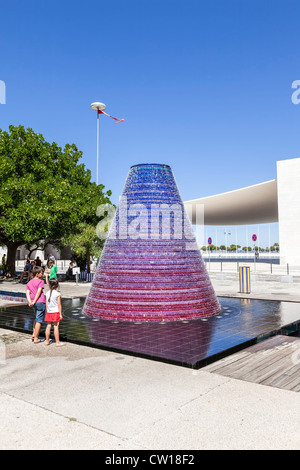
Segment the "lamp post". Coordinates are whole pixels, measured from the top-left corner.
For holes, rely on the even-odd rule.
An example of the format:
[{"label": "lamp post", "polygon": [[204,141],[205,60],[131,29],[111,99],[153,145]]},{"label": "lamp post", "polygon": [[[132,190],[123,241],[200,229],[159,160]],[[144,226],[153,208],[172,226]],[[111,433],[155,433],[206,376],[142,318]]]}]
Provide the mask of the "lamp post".
[{"label": "lamp post", "polygon": [[231,235],[231,232],[227,232],[227,230],[225,230],[224,233],[225,236],[226,234],[226,255],[227,253],[227,242],[228,244],[227,239],[227,235]]},{"label": "lamp post", "polygon": [[103,103],[99,102],[95,102],[90,105],[90,106],[92,110],[96,110],[97,112],[97,167],[96,180],[98,186],[98,182],[99,164],[99,111],[103,111],[106,109],[106,105]]}]

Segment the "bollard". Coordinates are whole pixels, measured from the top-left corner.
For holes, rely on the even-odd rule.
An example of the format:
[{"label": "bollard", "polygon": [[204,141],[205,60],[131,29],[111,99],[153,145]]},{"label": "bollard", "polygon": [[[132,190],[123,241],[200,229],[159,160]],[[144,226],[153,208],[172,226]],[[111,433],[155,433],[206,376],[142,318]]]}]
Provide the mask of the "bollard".
[{"label": "bollard", "polygon": [[250,293],[250,267],[245,266],[239,268],[239,274],[240,292],[243,293]]}]

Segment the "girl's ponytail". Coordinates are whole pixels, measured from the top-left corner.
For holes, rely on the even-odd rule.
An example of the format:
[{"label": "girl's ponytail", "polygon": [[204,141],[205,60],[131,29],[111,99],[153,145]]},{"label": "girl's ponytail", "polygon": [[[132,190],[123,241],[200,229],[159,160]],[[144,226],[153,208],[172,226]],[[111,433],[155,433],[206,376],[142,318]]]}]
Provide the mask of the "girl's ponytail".
[{"label": "girl's ponytail", "polygon": [[50,292],[49,301],[50,303],[52,292],[52,291],[57,289],[59,287],[59,283],[57,279],[56,278],[54,279],[50,279],[49,282]]}]

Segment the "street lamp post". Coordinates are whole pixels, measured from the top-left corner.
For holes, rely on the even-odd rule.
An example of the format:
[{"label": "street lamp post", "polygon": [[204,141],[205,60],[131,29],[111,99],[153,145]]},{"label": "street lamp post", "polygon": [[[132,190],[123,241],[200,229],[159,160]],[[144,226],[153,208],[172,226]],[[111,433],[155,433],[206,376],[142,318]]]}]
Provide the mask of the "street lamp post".
[{"label": "street lamp post", "polygon": [[106,105],[103,103],[99,102],[95,102],[90,105],[91,109],[96,110],[97,112],[97,167],[96,180],[98,186],[99,163],[99,111],[103,111],[106,109]]},{"label": "street lamp post", "polygon": [[227,232],[227,230],[225,230],[224,233],[225,236],[226,234],[226,255],[227,253],[227,242],[228,244],[227,239],[227,235],[231,235],[231,232]]}]

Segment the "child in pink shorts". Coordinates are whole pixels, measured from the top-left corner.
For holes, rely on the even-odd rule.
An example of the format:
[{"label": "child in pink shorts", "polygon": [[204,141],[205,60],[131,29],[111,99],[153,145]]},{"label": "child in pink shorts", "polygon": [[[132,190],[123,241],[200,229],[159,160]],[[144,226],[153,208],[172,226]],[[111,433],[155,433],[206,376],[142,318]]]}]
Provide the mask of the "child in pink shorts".
[{"label": "child in pink shorts", "polygon": [[65,343],[60,342],[59,335],[59,323],[63,318],[62,314],[61,295],[58,290],[59,284],[57,279],[49,279],[49,286],[50,290],[46,294],[46,314],[45,319],[48,323],[46,329],[46,345],[50,345],[50,335],[52,324],[54,324],[54,335],[56,343],[56,346],[64,346]]}]

